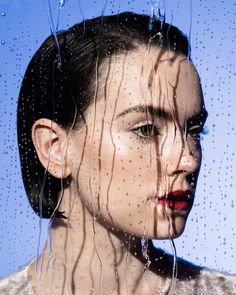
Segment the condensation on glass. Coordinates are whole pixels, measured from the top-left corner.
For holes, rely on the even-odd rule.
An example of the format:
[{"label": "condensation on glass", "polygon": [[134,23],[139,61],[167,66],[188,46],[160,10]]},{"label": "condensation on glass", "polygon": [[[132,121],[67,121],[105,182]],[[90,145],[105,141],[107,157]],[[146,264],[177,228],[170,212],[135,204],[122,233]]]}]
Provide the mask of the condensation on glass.
[{"label": "condensation on glass", "polygon": [[[88,287],[87,294],[98,294],[98,285],[102,293],[106,294],[108,286],[114,289],[114,294],[144,294],[148,284],[159,294],[160,286],[169,294],[173,294],[179,277],[185,272],[188,279],[193,275],[176,256],[181,257],[196,264],[232,273],[236,272],[234,260],[235,244],[234,196],[235,188],[235,99],[235,54],[234,49],[235,22],[231,21],[236,7],[231,1],[201,1],[197,4],[191,1],[98,1],[36,1],[24,0],[20,2],[5,0],[0,8],[1,34],[0,50],[2,58],[0,71],[1,105],[1,187],[0,191],[1,233],[0,249],[2,265],[0,275],[4,276],[35,260],[36,281],[46,280],[45,272],[52,276],[51,285],[43,286],[48,290],[58,289],[62,293],[79,291],[77,281],[83,280]],[[136,49],[127,48],[128,40],[113,54],[116,34],[108,36],[114,39],[111,49],[101,47],[90,61],[85,52],[90,50],[86,40],[89,29],[85,20],[100,16],[97,26],[106,31],[106,16],[126,12],[150,15],[148,27],[150,34],[148,41],[132,42]],[[34,85],[27,96],[27,85],[20,109],[22,132],[20,143],[17,142],[17,103],[22,80],[31,58],[49,35],[54,50],[50,74],[34,84],[46,89],[45,83],[50,83],[50,107],[56,111],[27,131],[23,108],[34,111],[36,100]],[[77,66],[75,61],[81,59],[79,50],[69,51],[74,38],[78,38],[84,48],[81,52],[94,67],[93,73],[87,72],[87,80],[92,81],[90,86],[81,84],[72,77],[73,65],[67,73],[68,58]],[[174,42],[168,39],[168,33],[174,25],[187,35],[189,42],[187,54],[175,53]],[[32,147],[28,141],[32,131],[39,161],[43,164],[40,181],[36,184],[32,182],[38,172],[31,162]],[[34,213],[27,199],[22,180],[18,150],[22,150],[25,169],[25,179],[29,179],[30,195],[38,215]],[[74,110],[69,109],[69,103],[65,102],[64,112],[58,117],[60,99],[56,95],[64,95],[62,87],[74,102]],[[39,61],[51,50],[46,48],[29,75],[39,77],[44,70]],[[54,176],[62,175],[57,182],[58,196],[57,204],[53,204],[54,183],[48,175],[47,170]],[[75,29],[70,38],[61,32],[81,22],[80,29]],[[75,89],[88,100],[82,108],[76,97]],[[48,212],[43,211],[45,189],[48,195]],[[155,22],[159,22],[160,30],[153,33]],[[166,45],[163,31],[168,22]],[[58,275],[56,268],[60,269],[60,277],[54,281],[52,277]],[[194,199],[193,207],[189,215],[185,230],[185,222]],[[87,263],[87,273],[79,273]],[[86,291],[82,283],[80,292]],[[34,116],[40,121],[40,113]],[[43,252],[46,242],[48,251]],[[153,279],[156,273],[159,279]],[[82,201],[77,201],[80,194]],[[150,237],[156,238],[152,243]]]}]

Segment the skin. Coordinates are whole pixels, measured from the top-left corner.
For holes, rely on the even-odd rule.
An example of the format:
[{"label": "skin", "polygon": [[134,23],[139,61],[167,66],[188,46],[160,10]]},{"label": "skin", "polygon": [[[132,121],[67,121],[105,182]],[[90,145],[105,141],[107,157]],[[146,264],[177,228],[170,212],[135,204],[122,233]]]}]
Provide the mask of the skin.
[{"label": "skin", "polygon": [[[194,194],[201,161],[201,151],[199,136],[205,121],[205,109],[198,74],[192,63],[182,55],[153,48],[139,47],[138,50],[112,58],[99,70],[98,89],[95,101],[88,108],[85,115],[85,124],[68,132],[49,119],[40,119],[33,125],[32,136],[35,147],[42,165],[47,168],[52,175],[59,178],[67,178],[68,184],[64,190],[60,208],[68,218],[66,221],[54,221],[51,232],[53,244],[51,253],[47,242],[44,253],[38,260],[38,266],[42,266],[42,272],[37,276],[35,272],[36,262],[31,264],[28,275],[34,289],[40,294],[109,294],[135,294],[157,294],[161,292],[165,279],[152,269],[144,272],[144,264],[155,264],[150,260],[144,258],[140,244],[140,238],[144,236],[148,239],[160,239],[175,238],[182,235],[191,206],[186,210],[173,210],[156,202],[158,197],[177,190],[189,190]],[[46,271],[47,262],[50,268]]]}]

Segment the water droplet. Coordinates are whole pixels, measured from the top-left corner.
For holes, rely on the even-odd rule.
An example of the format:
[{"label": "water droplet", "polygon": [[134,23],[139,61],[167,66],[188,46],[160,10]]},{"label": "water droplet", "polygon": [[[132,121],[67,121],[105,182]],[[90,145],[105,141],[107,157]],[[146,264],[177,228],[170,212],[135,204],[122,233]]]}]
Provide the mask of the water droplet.
[{"label": "water droplet", "polygon": [[65,4],[65,0],[60,0],[60,8],[62,8]]},{"label": "water droplet", "polygon": [[5,16],[7,15],[3,12],[2,11],[1,16]]},{"label": "water droplet", "polygon": [[3,40],[1,40],[1,44],[4,45],[5,43],[5,41]]}]

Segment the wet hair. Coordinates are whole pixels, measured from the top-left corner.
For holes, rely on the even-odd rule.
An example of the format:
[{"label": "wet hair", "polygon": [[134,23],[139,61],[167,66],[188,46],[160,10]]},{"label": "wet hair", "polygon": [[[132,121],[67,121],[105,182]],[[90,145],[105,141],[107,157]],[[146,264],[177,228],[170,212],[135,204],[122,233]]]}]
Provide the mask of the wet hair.
[{"label": "wet hair", "polygon": [[129,12],[125,12],[117,15],[98,17],[75,25],[68,30],[57,33],[57,41],[53,34],[47,38],[30,61],[23,79],[19,95],[17,123],[18,131],[18,141],[23,181],[29,201],[34,211],[43,218],[51,218],[53,214],[57,217],[63,217],[63,213],[56,210],[63,181],[50,175],[41,164],[39,160],[31,138],[31,132],[34,122],[41,118],[47,118],[54,121],[67,130],[74,128],[83,120],[83,115],[89,105],[93,101],[96,85],[96,78],[97,64],[101,65],[112,56],[124,53],[131,50],[136,50],[141,45],[159,46],[163,50],[171,50],[189,57],[189,44],[187,39],[178,28],[145,15],[141,15]]}]

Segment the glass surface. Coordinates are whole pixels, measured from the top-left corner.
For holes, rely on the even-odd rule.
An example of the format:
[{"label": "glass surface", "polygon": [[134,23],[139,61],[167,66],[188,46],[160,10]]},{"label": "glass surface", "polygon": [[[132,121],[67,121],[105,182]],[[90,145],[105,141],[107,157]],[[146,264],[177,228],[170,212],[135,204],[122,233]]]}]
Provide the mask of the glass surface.
[{"label": "glass surface", "polygon": [[[235,216],[236,170],[236,133],[235,129],[236,105],[235,95],[236,91],[235,46],[235,22],[236,4],[232,1],[209,0],[201,1],[120,1],[87,1],[72,0],[68,1],[12,0],[2,0],[0,4],[0,54],[1,58],[0,75],[0,153],[1,170],[0,185],[0,229],[1,233],[0,246],[0,276],[4,277],[33,260],[41,252],[46,240],[48,220],[41,220],[33,211],[28,203],[21,176],[17,142],[16,115],[17,103],[21,82],[28,64],[31,58],[48,35],[57,31],[64,30],[85,19],[103,15],[115,14],[125,11],[149,14],[159,7],[162,14],[166,13],[166,21],[178,27],[188,36],[191,44],[191,57],[200,75],[206,107],[209,114],[206,124],[210,133],[202,139],[203,156],[202,165],[197,188],[196,197],[184,233],[174,241],[176,247],[177,255],[191,262],[211,268],[236,274],[235,254],[236,248],[236,220]],[[169,240],[155,242],[155,246],[163,248],[172,253],[172,248]]]}]

